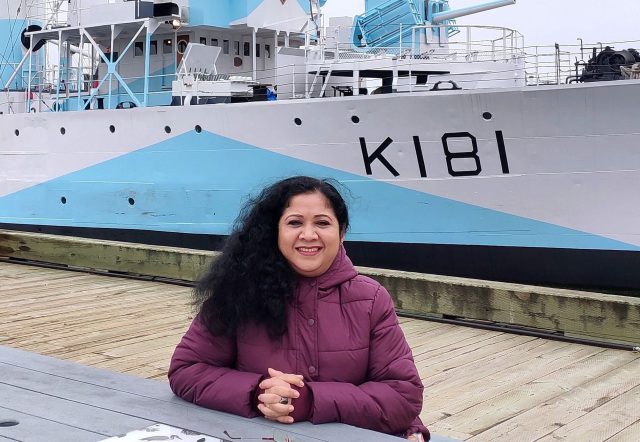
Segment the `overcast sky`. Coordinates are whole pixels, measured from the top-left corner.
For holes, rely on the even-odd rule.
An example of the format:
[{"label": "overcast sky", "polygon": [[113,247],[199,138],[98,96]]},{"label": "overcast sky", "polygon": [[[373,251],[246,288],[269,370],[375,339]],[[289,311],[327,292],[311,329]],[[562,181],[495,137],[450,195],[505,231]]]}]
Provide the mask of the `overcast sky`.
[{"label": "overcast sky", "polygon": [[[525,37],[525,45],[553,45],[556,41],[562,45],[578,45],[577,37],[581,37],[587,43],[622,41],[637,41],[630,47],[640,48],[640,27],[639,23],[640,13],[640,0],[517,0],[517,4],[458,19],[457,23],[469,25],[491,25],[511,28],[520,31]],[[364,0],[328,0],[323,10],[329,16],[355,15],[364,12]],[[488,0],[450,0],[449,5],[454,9],[488,2]],[[616,47],[622,50],[630,45],[621,44]]]}]

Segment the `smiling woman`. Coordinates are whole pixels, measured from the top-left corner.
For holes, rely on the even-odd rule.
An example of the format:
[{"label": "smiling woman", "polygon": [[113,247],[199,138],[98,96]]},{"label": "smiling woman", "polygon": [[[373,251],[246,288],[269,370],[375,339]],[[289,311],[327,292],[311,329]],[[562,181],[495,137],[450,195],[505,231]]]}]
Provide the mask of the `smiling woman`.
[{"label": "smiling woman", "polygon": [[344,233],[329,201],[322,193],[317,191],[312,193],[306,193],[294,196],[290,201],[279,222],[278,245],[280,251],[296,273],[308,277],[317,277],[325,273],[334,261],[344,237]]},{"label": "smiling woman", "polygon": [[219,258],[198,284],[194,294],[199,313],[175,351],[170,365],[169,378],[173,391],[184,399],[203,406],[248,417],[262,416],[283,423],[309,421],[315,424],[339,422],[418,440],[428,440],[430,434],[418,418],[422,405],[422,386],[410,349],[400,328],[390,295],[378,282],[357,273],[341,244],[349,225],[348,208],[336,188],[327,181],[306,177],[292,177],[269,186],[245,207]]}]

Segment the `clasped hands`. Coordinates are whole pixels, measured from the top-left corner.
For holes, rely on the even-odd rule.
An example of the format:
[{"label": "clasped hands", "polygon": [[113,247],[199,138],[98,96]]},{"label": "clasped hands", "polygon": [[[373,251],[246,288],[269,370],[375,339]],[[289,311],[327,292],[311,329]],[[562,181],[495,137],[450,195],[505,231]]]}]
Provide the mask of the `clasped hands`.
[{"label": "clasped hands", "polygon": [[[262,381],[258,387],[265,391],[258,396],[259,403],[257,408],[267,419],[290,425],[295,420],[289,414],[293,412],[294,407],[291,403],[291,399],[299,398],[299,392],[292,388],[292,385],[302,388],[304,384],[302,375],[289,374],[270,368],[269,367],[268,372],[271,377]],[[289,398],[286,404],[280,401],[284,398]]]}]

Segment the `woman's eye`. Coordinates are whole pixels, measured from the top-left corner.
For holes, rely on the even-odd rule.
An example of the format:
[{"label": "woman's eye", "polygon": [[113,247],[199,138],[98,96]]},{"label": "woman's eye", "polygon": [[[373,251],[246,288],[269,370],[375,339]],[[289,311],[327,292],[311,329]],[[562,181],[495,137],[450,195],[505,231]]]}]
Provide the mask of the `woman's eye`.
[{"label": "woman's eye", "polygon": [[291,220],[286,223],[290,226],[300,226],[302,224],[301,221],[297,220]]},{"label": "woman's eye", "polygon": [[320,226],[325,227],[330,225],[330,222],[326,220],[320,220],[322,221],[318,221],[316,224]]}]

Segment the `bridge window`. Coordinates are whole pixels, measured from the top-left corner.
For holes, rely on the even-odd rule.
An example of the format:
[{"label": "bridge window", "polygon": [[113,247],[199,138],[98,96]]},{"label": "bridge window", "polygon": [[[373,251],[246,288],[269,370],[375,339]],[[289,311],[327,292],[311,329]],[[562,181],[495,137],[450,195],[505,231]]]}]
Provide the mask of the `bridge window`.
[{"label": "bridge window", "polygon": [[134,56],[136,57],[145,55],[144,54],[144,46],[143,42],[137,42],[135,43],[134,52]]},{"label": "bridge window", "polygon": [[163,54],[168,54],[173,53],[173,43],[171,39],[166,39],[164,40],[163,41]]},{"label": "bridge window", "polygon": [[230,44],[229,40],[223,40],[223,53],[228,55],[230,52]]},{"label": "bridge window", "polygon": [[[212,40],[211,38],[211,45],[213,46],[217,46],[215,47],[219,46],[219,42],[217,38],[213,38]],[[228,41],[227,43],[227,49],[228,47]]]},{"label": "bridge window", "polygon": [[152,55],[157,55],[157,42],[156,40],[152,40],[150,43],[149,54]]},{"label": "bridge window", "polygon": [[265,57],[267,58],[271,58],[271,46],[269,44],[265,44]]}]

